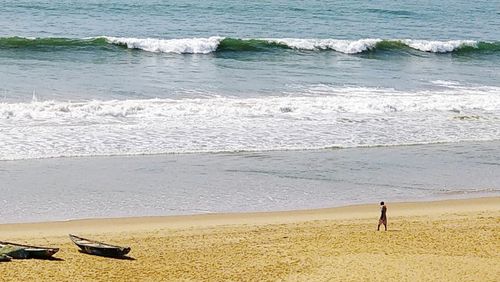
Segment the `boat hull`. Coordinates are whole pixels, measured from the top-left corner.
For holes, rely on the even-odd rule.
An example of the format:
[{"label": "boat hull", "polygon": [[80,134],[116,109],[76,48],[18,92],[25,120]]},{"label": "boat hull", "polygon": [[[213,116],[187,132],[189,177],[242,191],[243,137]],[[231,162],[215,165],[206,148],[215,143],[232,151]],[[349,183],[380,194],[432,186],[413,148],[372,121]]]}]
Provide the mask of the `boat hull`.
[{"label": "boat hull", "polygon": [[131,248],[125,248],[121,249],[117,248],[100,248],[96,247],[82,246],[77,244],[80,248],[82,252],[94,255],[110,257],[120,257],[124,256],[129,253],[130,249]]},{"label": "boat hull", "polygon": [[79,247],[82,252],[93,255],[109,257],[116,257],[114,258],[122,257],[129,253],[131,249],[128,247],[124,247],[112,245],[83,238],[70,234],[70,239]]},{"label": "boat hull", "polygon": [[0,255],[0,262],[7,262],[11,260],[11,257],[6,255]]}]

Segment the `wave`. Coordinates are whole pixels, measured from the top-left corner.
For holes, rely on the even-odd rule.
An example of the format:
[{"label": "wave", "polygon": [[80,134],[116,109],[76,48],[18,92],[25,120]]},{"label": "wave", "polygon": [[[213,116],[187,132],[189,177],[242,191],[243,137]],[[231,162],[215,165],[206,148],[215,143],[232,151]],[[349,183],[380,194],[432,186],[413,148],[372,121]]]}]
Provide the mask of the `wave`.
[{"label": "wave", "polygon": [[499,140],[500,87],[475,87],[437,81],[437,85],[447,83],[446,89],[421,91],[402,91],[384,88],[336,87],[325,85],[308,86],[288,96],[242,98],[230,97],[214,97],[175,99],[105,100],[72,102],[35,100],[29,103],[0,103],[0,142],[2,146],[0,160],[77,156],[154,154],[176,153],[293,150],[304,150],[328,148],[388,146],[450,142]]},{"label": "wave", "polygon": [[446,41],[405,39],[377,39],[371,38],[355,40],[329,39],[274,38],[252,39],[245,39],[215,36],[206,38],[161,39],[151,38],[135,38],[103,36],[98,37],[78,39],[70,38],[43,38],[9,37],[0,38],[0,50],[7,49],[28,49],[54,51],[72,49],[85,49],[90,48],[113,49],[117,47],[160,53],[193,54],[207,54],[219,52],[270,51],[284,49],[303,51],[333,51],[348,54],[356,54],[380,51],[395,51],[406,49],[432,53],[500,53],[500,42],[491,42],[468,40],[450,40]]},{"label": "wave", "polygon": [[296,90],[298,93],[285,96],[270,96],[250,98],[222,97],[217,96],[200,98],[168,99],[109,100],[108,101],[96,100],[76,102],[52,101],[38,101],[35,96],[33,102],[11,103],[0,102],[0,120],[35,121],[46,121],[64,123],[68,122],[77,124],[84,123],[89,120],[97,120],[103,118],[127,118],[184,117],[191,116],[217,117],[228,116],[232,118],[261,117],[286,114],[295,118],[313,120],[319,116],[327,114],[382,115],[390,113],[450,112],[455,114],[454,118],[461,118],[463,113],[480,111],[491,112],[500,112],[500,88],[489,86],[465,86],[457,83],[445,81],[434,81],[435,84],[446,86],[444,90],[424,90],[409,92],[386,88],[344,87],[338,88],[327,85],[318,85]]},{"label": "wave", "polygon": [[45,38],[25,37],[0,37],[0,49],[15,49],[46,48],[70,48],[107,46],[110,43],[104,37],[88,38],[84,39],[72,38],[55,38],[49,37]]}]

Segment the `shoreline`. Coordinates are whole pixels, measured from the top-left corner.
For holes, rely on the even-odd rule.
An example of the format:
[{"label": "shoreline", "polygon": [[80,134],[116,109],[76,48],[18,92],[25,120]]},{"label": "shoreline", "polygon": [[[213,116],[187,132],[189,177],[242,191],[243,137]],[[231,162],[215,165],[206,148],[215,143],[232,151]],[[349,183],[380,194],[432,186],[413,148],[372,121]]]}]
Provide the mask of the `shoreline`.
[{"label": "shoreline", "polygon": [[[8,223],[0,224],[0,236],[22,235],[20,233],[46,228],[50,230],[42,230],[46,236],[57,236],[57,232],[74,228],[80,232],[92,231],[95,227],[106,233],[117,232],[116,227],[129,228],[125,231],[140,231],[154,227],[173,228],[205,227],[227,225],[251,224],[257,225],[304,222],[314,220],[355,220],[373,218],[377,218],[378,212],[378,203],[372,204],[358,204],[326,208],[280,211],[245,212],[225,213],[213,213],[182,215],[150,216],[119,217],[107,218],[90,218],[55,221]],[[500,196],[486,196],[474,198],[414,201],[404,202],[386,202],[389,208],[388,217],[421,216],[430,216],[430,211],[437,212],[437,214],[457,212],[476,212],[486,209],[491,210],[500,209]]]},{"label": "shoreline", "polygon": [[[90,217],[32,221],[6,222],[0,222],[0,227],[5,226],[51,224],[61,224],[73,222],[78,222],[107,221],[112,222],[131,221],[144,219],[149,220],[156,220],[160,221],[171,218],[179,218],[180,221],[182,218],[203,217],[211,218],[216,216],[225,217],[235,217],[239,216],[246,217],[245,215],[259,217],[272,217],[281,214],[310,214],[319,213],[323,211],[328,212],[337,212],[337,210],[349,210],[358,207],[362,209],[370,207],[377,206],[377,202],[371,203],[363,203],[344,204],[329,207],[307,208],[301,208],[285,210],[240,211],[228,212],[210,212],[210,211],[195,213],[176,214],[154,215],[120,216],[106,217],[107,216],[97,217]],[[400,205],[404,205],[441,202],[456,201],[462,201],[486,199],[491,198],[500,198],[499,190],[494,188],[489,188],[482,191],[470,192],[467,194],[477,194],[473,196],[465,194],[459,194],[449,197],[445,196],[419,199],[417,200],[411,199],[407,201],[401,201],[397,200],[393,202],[385,200],[385,202]]]}]

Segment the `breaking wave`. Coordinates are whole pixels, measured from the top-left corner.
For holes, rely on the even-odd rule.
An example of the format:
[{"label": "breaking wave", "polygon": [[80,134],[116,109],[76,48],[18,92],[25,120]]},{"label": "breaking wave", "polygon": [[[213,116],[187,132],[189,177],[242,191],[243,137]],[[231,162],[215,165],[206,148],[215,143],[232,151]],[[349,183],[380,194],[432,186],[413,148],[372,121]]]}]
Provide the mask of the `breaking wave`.
[{"label": "breaking wave", "polygon": [[292,150],[304,150],[326,148],[386,146],[448,142],[500,140],[500,89],[496,87],[471,87],[436,80],[437,85],[444,85],[442,90],[408,92],[385,88],[335,87],[324,85],[309,86],[292,95],[284,96],[244,98],[221,97],[173,99],[125,100],[103,100],[72,102],[35,100],[29,103],[0,103],[0,143],[2,147],[0,160],[77,156],[151,154],[175,153]]},{"label": "breaking wave", "polygon": [[495,53],[500,52],[500,42],[491,42],[468,40],[450,40],[446,41],[406,39],[371,39],[373,38],[354,40],[330,39],[271,38],[257,39],[245,39],[224,37],[192,38],[172,39],[114,37],[103,36],[97,37],[80,39],[68,38],[42,38],[8,37],[0,38],[0,50],[9,49],[56,50],[79,49],[107,49],[114,50],[118,47],[124,47],[128,49],[136,49],[151,52],[185,54],[206,54],[218,52],[229,52],[268,51],[286,49],[305,51],[333,51],[348,54],[356,54],[380,51],[394,51],[405,49],[434,53]]},{"label": "breaking wave", "polygon": [[345,87],[337,88],[326,85],[319,85],[301,90],[302,95],[296,93],[285,96],[272,96],[249,98],[219,97],[174,99],[111,100],[105,101],[97,100],[77,102],[51,101],[40,101],[36,100],[26,103],[0,103],[0,121],[11,120],[37,122],[44,121],[62,124],[81,124],[91,120],[97,121],[101,119],[106,122],[105,118],[137,118],[144,119],[162,117],[175,118],[193,116],[209,118],[225,117],[233,119],[253,117],[271,118],[284,114],[288,117],[311,120],[331,115],[384,115],[390,113],[449,112],[457,114],[477,111],[494,112],[500,111],[500,88],[491,86],[473,87],[457,85],[447,81],[434,81],[433,84],[446,86],[445,90],[424,90],[413,92],[400,91],[388,88]]}]

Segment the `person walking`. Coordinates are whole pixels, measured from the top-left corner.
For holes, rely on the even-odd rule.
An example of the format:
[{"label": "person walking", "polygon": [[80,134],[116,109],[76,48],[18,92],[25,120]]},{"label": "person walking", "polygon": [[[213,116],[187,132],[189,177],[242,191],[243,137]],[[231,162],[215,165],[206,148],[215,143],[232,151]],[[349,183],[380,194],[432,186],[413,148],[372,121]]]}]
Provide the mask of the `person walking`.
[{"label": "person walking", "polygon": [[386,213],[387,211],[387,207],[386,207],[384,202],[383,201],[379,203],[381,204],[380,205],[381,213],[378,225],[377,231],[381,230],[380,229],[380,225],[383,224],[385,228],[385,231],[387,231],[387,217]]}]

